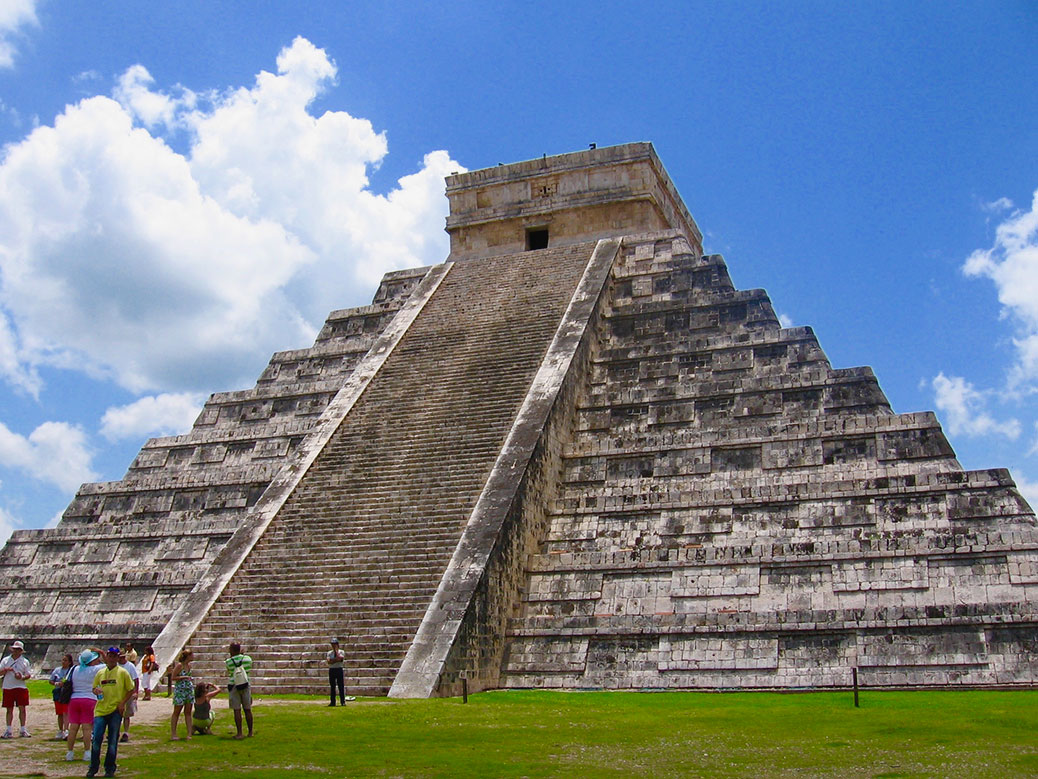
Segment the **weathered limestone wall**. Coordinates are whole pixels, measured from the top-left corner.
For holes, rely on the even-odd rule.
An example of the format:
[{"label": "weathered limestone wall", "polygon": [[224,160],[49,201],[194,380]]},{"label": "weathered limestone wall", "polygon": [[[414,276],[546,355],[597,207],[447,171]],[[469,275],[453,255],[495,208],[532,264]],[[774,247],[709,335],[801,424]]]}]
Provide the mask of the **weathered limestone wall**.
[{"label": "weathered limestone wall", "polygon": [[530,562],[521,615],[511,622],[503,684],[513,687],[702,688],[831,686],[848,684],[853,666],[867,685],[1034,684],[1038,670],[1035,560],[1038,548],[1035,517],[1003,470],[964,472],[931,413],[894,415],[869,369],[833,370],[808,328],[781,329],[763,292],[734,290],[719,257],[699,257],[678,235],[624,239],[623,258],[614,269],[576,434],[565,450],[563,486],[555,501],[547,541]]}]

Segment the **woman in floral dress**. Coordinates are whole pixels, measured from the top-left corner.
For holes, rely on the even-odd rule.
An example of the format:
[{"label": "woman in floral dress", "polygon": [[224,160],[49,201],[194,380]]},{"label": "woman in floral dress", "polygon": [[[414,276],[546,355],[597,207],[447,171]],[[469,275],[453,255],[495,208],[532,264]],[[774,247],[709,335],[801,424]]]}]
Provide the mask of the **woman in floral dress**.
[{"label": "woman in floral dress", "polygon": [[180,714],[184,711],[184,720],[187,732],[186,739],[191,740],[191,722],[194,697],[194,683],[190,668],[193,653],[185,648],[170,673],[170,678],[173,683],[173,700],[174,708],[171,717],[171,740],[179,740],[177,733],[177,725]]}]

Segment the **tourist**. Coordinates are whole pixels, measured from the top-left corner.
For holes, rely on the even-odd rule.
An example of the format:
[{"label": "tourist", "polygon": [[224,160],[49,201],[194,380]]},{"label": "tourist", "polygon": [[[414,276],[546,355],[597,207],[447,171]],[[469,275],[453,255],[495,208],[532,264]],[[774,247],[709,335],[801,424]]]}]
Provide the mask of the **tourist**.
[{"label": "tourist", "polygon": [[[134,694],[126,704],[122,714],[122,725],[123,733],[121,737],[121,742],[129,742],[130,720],[135,715],[137,708],[137,700],[139,693],[140,682],[139,681],[139,673],[135,665],[131,662],[125,649],[119,652],[118,661],[120,666],[128,672],[134,684]],[[129,647],[128,642],[125,646]]]},{"label": "tourist", "polygon": [[27,682],[31,677],[31,668],[28,660],[24,655],[24,644],[20,641],[14,641],[11,647],[11,653],[0,661],[0,674],[3,678],[2,685],[2,705],[6,710],[6,729],[0,738],[12,739],[13,710],[16,705],[19,709],[20,731],[21,737],[31,737],[26,725],[27,707],[29,703],[29,695]]},{"label": "tourist", "polygon": [[93,684],[96,673],[100,670],[100,655],[92,649],[86,649],[81,652],[78,658],[78,664],[72,671],[70,677],[72,682],[73,690],[68,710],[67,761],[74,760],[74,750],[76,735],[82,728],[82,739],[84,747],[84,761],[90,761],[91,741],[94,712],[97,697],[93,691]]},{"label": "tourist", "polygon": [[48,681],[53,685],[52,697],[58,722],[58,730],[55,740],[61,741],[66,739],[68,734],[68,702],[62,703],[59,698],[63,684],[67,680],[73,669],[73,659],[71,654],[65,654],[62,658],[61,665],[53,669]]},{"label": "tourist", "polygon": [[194,708],[192,718],[192,725],[195,732],[200,735],[206,735],[211,734],[211,728],[215,719],[215,714],[212,709],[211,701],[219,694],[220,690],[216,685],[199,682],[195,687]]},{"label": "tourist", "polygon": [[345,656],[343,651],[339,647],[339,640],[334,638],[330,641],[331,649],[327,654],[328,673],[331,701],[329,706],[334,707],[336,703],[336,688],[340,699],[341,705],[345,705],[345,693],[343,664]]},{"label": "tourist", "polygon": [[127,660],[130,664],[136,665],[138,658],[138,654],[129,640],[123,644],[123,651],[125,652]]},{"label": "tourist", "polygon": [[152,646],[149,645],[140,663],[140,684],[143,691],[143,700],[147,701],[151,699],[151,692],[158,680],[158,675],[159,669],[156,661],[156,657]]},{"label": "tourist", "polygon": [[119,666],[119,647],[113,646],[107,650],[104,660],[105,666],[95,674],[93,692],[98,698],[94,712],[90,766],[86,776],[91,777],[96,776],[100,763],[100,752],[102,740],[107,736],[107,747],[104,763],[104,777],[115,777],[117,753],[121,720],[126,705],[133,695],[135,690],[133,682],[127,670]]},{"label": "tourist", "polygon": [[229,657],[225,662],[229,677],[228,689],[229,693],[229,705],[233,712],[237,734],[233,737],[239,740],[243,738],[242,721],[242,713],[243,709],[248,731],[248,737],[253,737],[253,729],[252,700],[249,676],[252,666],[252,660],[250,656],[242,654],[240,643],[232,643],[229,647]]},{"label": "tourist", "polygon": [[186,649],[181,652],[179,659],[170,672],[170,679],[173,684],[173,700],[174,708],[171,717],[171,740],[179,740],[177,733],[177,725],[182,710],[186,729],[186,739],[190,740],[192,733],[191,720],[194,695],[194,684],[190,667],[193,656],[193,651]]}]

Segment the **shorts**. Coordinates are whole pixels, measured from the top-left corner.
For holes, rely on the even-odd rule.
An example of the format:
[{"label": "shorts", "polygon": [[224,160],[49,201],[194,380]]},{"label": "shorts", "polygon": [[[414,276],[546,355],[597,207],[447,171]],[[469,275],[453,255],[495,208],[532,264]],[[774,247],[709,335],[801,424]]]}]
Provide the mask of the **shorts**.
[{"label": "shorts", "polygon": [[122,715],[125,720],[135,715],[137,711],[137,701],[131,698],[124,705],[124,710]]},{"label": "shorts", "polygon": [[69,724],[92,725],[94,717],[95,700],[87,698],[72,698],[68,706]]},{"label": "shorts", "polygon": [[248,686],[243,689],[238,689],[234,686],[230,686],[228,692],[228,700],[229,706],[232,710],[251,709],[252,705],[251,686]]},{"label": "shorts", "polygon": [[10,709],[15,706],[23,707],[29,705],[29,693],[27,688],[12,688],[10,689],[4,689],[2,695],[2,707],[6,709]]},{"label": "shorts", "polygon": [[61,716],[67,713],[69,705],[68,703],[62,703],[55,701],[54,706],[56,715]]},{"label": "shorts", "polygon": [[142,673],[140,677],[140,686],[141,690],[148,691],[152,690],[152,676],[151,671],[147,673]]},{"label": "shorts", "polygon": [[208,717],[201,719],[193,717],[192,720],[193,727],[204,730],[210,727],[214,723],[215,717],[215,711],[210,710]]}]

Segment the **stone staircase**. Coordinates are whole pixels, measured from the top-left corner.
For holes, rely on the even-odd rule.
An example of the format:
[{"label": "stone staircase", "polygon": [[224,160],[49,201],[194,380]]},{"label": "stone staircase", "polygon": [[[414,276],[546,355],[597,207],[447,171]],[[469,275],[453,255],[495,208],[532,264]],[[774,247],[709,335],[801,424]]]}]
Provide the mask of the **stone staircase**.
[{"label": "stone staircase", "polygon": [[217,555],[333,397],[427,272],[428,267],[386,274],[371,305],[331,312],[312,348],[276,353],[253,389],[211,395],[188,434],[149,439],[120,481],[82,485],[55,529],[15,531],[0,555],[0,620],[27,645],[27,651],[43,669],[57,664],[65,651],[78,652],[84,645],[132,640],[144,645],[152,641]]},{"label": "stone staircase", "polygon": [[1038,636],[1029,605],[1038,591],[1038,533],[1035,518],[1004,470],[964,472],[932,413],[894,414],[870,369],[833,370],[809,328],[781,328],[763,290],[735,291],[720,257],[693,253],[679,235],[627,239],[606,294],[590,375],[579,403],[577,427],[564,451],[562,483],[553,507],[547,540],[530,562],[521,614],[511,621],[502,685],[513,687],[790,687],[848,685],[852,666],[860,669],[863,683],[876,685],[1007,684],[1035,678],[1032,646]]},{"label": "stone staircase", "polygon": [[346,682],[350,694],[385,695],[460,537],[463,528],[592,251],[593,243],[456,263],[220,595],[188,644],[196,653],[196,674],[222,679],[225,648],[232,639],[241,642],[254,661],[253,682],[259,691],[314,692],[326,689],[325,654],[329,637],[339,637],[346,654]]}]

